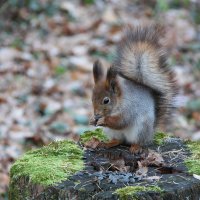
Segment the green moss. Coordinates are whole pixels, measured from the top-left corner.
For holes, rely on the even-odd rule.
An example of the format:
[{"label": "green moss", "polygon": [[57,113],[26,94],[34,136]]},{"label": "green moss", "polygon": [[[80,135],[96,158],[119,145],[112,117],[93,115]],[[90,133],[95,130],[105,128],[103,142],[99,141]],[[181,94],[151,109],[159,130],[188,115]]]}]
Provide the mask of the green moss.
[{"label": "green moss", "polygon": [[169,138],[174,137],[170,134],[169,134],[162,132],[156,132],[154,135],[154,139],[153,140],[155,144],[159,145],[163,145],[164,144],[166,139]]},{"label": "green moss", "polygon": [[200,141],[187,141],[186,144],[190,151],[191,151],[192,155],[185,160],[185,163],[188,169],[188,170],[190,173],[200,175],[200,166],[199,168],[200,164]]},{"label": "green moss", "polygon": [[80,136],[80,140],[82,143],[86,143],[86,142],[91,140],[93,137],[103,142],[109,141],[108,140],[108,139],[104,132],[103,133],[103,129],[98,128],[92,131],[86,131]]},{"label": "green moss", "polygon": [[84,166],[83,159],[82,161],[83,152],[74,142],[70,141],[59,141],[57,142],[53,142],[47,146],[45,146],[39,149],[33,150],[28,152],[20,159],[15,162],[11,168],[10,174],[11,178],[11,182],[21,177],[28,177],[31,182],[45,186],[54,184],[62,181],[63,180],[67,179],[68,176],[72,175],[76,172],[82,170]]},{"label": "green moss", "polygon": [[148,187],[142,186],[127,186],[116,190],[115,193],[119,195],[119,199],[124,200],[130,199],[131,198],[133,200],[139,200],[139,198],[138,194],[142,192],[148,192],[152,191],[150,192],[162,193],[163,191],[160,187],[156,186],[146,186]]}]

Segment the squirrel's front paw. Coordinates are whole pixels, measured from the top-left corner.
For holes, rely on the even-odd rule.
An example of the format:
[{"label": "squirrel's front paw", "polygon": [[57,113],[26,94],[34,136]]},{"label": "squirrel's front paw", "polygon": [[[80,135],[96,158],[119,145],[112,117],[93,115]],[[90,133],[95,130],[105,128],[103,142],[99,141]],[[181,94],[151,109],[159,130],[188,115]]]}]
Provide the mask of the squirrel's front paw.
[{"label": "squirrel's front paw", "polygon": [[91,117],[89,120],[89,125],[97,126],[96,125],[97,122],[94,117]]},{"label": "squirrel's front paw", "polygon": [[105,121],[105,117],[101,117],[103,118],[99,118],[96,124],[96,126],[105,126],[106,125]]}]

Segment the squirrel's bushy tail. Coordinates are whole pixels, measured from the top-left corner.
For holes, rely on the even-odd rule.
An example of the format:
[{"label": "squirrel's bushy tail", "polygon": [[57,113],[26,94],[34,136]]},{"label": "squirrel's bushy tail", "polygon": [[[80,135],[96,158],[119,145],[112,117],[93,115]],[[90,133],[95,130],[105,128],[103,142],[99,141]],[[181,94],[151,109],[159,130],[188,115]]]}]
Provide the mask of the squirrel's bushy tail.
[{"label": "squirrel's bushy tail", "polygon": [[125,35],[118,47],[117,52],[116,58],[114,62],[114,67],[119,75],[125,78],[135,82],[143,85],[152,90],[153,94],[155,95],[156,105],[156,111],[157,123],[161,123],[167,119],[173,108],[173,101],[176,91],[174,76],[172,72],[168,66],[166,61],[167,59],[166,53],[163,47],[160,43],[160,35],[162,35],[162,28],[157,25],[152,25],[150,26],[131,28],[130,27],[126,30]]}]

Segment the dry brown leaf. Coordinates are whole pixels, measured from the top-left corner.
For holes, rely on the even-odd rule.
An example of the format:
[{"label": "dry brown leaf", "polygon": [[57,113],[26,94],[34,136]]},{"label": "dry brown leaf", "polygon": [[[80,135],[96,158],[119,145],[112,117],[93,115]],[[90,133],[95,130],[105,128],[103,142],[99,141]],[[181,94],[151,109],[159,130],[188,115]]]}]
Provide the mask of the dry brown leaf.
[{"label": "dry brown leaf", "polygon": [[106,12],[104,12],[102,17],[104,22],[111,23],[115,23],[117,21],[117,17],[114,11],[111,7],[107,7],[105,11]]},{"label": "dry brown leaf", "polygon": [[0,104],[2,104],[7,103],[6,97],[5,99],[3,96],[0,96]]},{"label": "dry brown leaf", "polygon": [[85,147],[94,149],[101,143],[97,138],[93,137],[92,139],[84,143],[84,145]]},{"label": "dry brown leaf", "polygon": [[130,166],[125,166],[125,162],[123,158],[118,158],[120,159],[111,160],[111,167],[114,171],[115,170],[122,172],[128,172],[130,168]]},{"label": "dry brown leaf", "polygon": [[143,165],[139,160],[138,162],[138,170],[136,172],[137,177],[138,176],[145,177],[146,176],[148,171],[148,167],[144,166]]},{"label": "dry brown leaf", "polygon": [[151,163],[159,166],[164,164],[164,160],[162,156],[162,155],[157,152],[153,151],[150,151],[148,157],[147,157],[150,162],[153,162]]},{"label": "dry brown leaf", "polygon": [[200,121],[200,113],[196,111],[197,112],[193,112],[192,115],[193,119],[197,120],[195,121]]},{"label": "dry brown leaf", "polygon": [[164,160],[161,154],[159,154],[159,153],[152,150],[149,150],[149,154],[148,155],[145,159],[146,160],[142,161],[142,165],[145,166],[163,166],[164,162]]}]

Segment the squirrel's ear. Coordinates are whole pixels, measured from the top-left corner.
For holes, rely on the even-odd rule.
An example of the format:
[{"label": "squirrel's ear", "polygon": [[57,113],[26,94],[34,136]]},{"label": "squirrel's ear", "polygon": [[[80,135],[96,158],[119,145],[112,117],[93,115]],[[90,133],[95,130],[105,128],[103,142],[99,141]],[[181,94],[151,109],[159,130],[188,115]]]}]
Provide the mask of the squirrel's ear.
[{"label": "squirrel's ear", "polygon": [[119,84],[117,75],[117,71],[111,66],[108,70],[107,72],[106,83],[106,87],[110,89],[115,93],[119,95],[121,94],[121,92]]},{"label": "squirrel's ear", "polygon": [[100,61],[98,60],[96,60],[93,65],[93,75],[95,84],[101,80],[103,78],[104,74],[103,67]]}]

